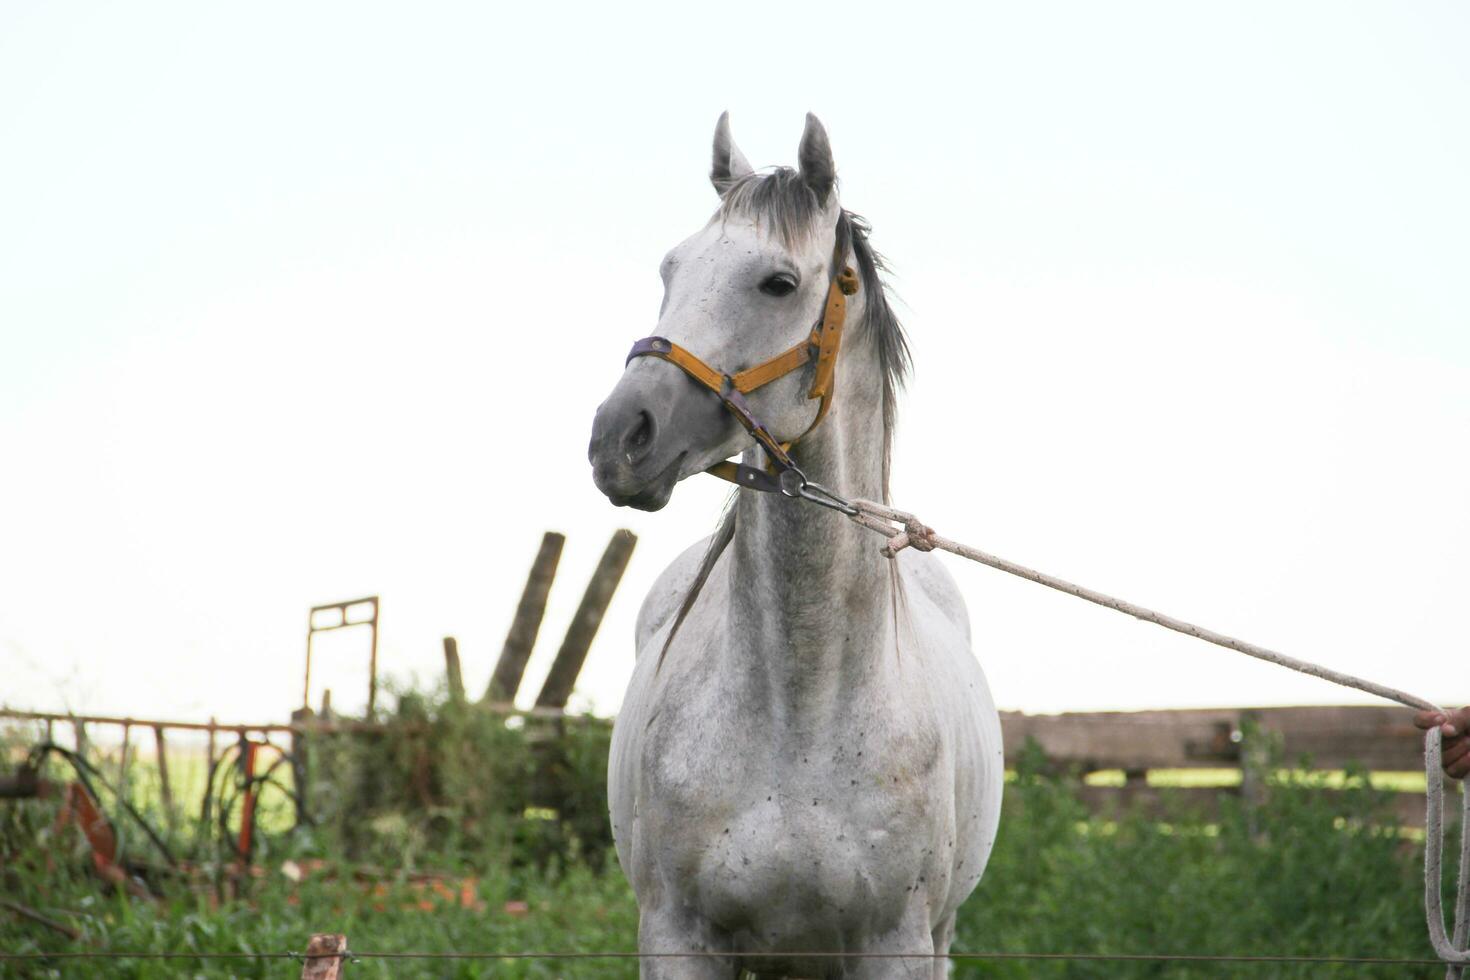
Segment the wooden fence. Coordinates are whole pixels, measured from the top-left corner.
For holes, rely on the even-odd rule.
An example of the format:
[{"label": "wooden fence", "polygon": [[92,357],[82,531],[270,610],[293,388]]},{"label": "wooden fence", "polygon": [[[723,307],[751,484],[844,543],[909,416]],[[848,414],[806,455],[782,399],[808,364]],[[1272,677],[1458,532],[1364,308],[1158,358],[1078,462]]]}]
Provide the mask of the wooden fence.
[{"label": "wooden fence", "polygon": [[[1209,813],[1224,797],[1257,792],[1247,759],[1262,764],[1276,752],[1283,766],[1316,770],[1341,770],[1355,766],[1376,772],[1423,773],[1423,733],[1413,726],[1411,710],[1392,706],[1314,706],[1298,707],[1197,709],[1031,715],[1018,712],[1001,713],[1007,765],[1017,765],[1029,740],[1035,742],[1051,766],[1084,774],[1107,770],[1123,771],[1122,785],[1084,784],[1080,791],[1085,802],[1098,811],[1135,806],[1157,810],[1168,800],[1185,803]],[[1239,786],[1173,786],[1170,779],[1148,778],[1151,772],[1203,769],[1234,770],[1242,773]],[[1397,814],[1406,825],[1422,827],[1425,815],[1422,791],[1402,791],[1396,797]]]},{"label": "wooden fence", "polygon": [[[1007,766],[1017,765],[1028,742],[1034,741],[1052,767],[1084,774],[1110,770],[1123,772],[1121,784],[1085,783],[1078,789],[1084,801],[1099,812],[1138,805],[1150,810],[1164,807],[1166,801],[1183,802],[1209,813],[1226,797],[1255,792],[1246,762],[1254,752],[1258,761],[1277,751],[1283,766],[1335,771],[1355,766],[1376,772],[1422,773],[1422,733],[1413,726],[1410,710],[1391,706],[1315,706],[1299,707],[1194,709],[1037,715],[1003,711],[1002,726]],[[193,729],[232,736],[304,735],[312,732],[385,730],[378,723],[302,718],[288,724],[247,725],[182,722],[0,710],[0,719],[70,725],[83,743],[88,725],[120,727],[125,747],[130,729],[150,730],[163,757],[163,728]],[[1233,770],[1242,773],[1237,785],[1211,786],[1168,785],[1179,781],[1161,773],[1200,769]],[[1397,794],[1397,813],[1406,826],[1423,826],[1423,793],[1412,788]],[[540,707],[518,714],[549,718],[565,718],[560,709]],[[493,705],[494,709],[513,712],[509,705]]]}]

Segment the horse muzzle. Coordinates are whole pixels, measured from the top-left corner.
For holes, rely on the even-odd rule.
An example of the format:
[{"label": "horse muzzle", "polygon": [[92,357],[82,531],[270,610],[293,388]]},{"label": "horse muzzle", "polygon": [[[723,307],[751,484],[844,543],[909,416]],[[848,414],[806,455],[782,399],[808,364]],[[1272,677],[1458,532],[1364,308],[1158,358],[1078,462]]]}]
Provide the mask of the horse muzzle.
[{"label": "horse muzzle", "polygon": [[651,392],[642,397],[641,386],[620,385],[596,412],[588,454],[595,486],[616,505],[656,512],[668,503],[688,452],[672,446],[667,399],[656,399]]}]

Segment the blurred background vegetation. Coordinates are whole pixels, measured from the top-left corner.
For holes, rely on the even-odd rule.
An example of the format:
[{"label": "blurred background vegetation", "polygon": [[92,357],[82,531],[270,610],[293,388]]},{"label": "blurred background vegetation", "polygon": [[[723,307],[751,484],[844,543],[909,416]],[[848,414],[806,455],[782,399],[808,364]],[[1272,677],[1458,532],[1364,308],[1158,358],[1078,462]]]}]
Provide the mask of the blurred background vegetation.
[{"label": "blurred background vegetation", "polygon": [[[361,951],[595,951],[635,949],[638,911],[611,851],[605,811],[605,772],[610,725],[594,719],[511,719],[428,691],[400,691],[386,731],[311,736],[308,745],[312,821],[297,824],[289,776],[263,786],[250,874],[233,872],[238,806],[204,820],[198,812],[165,813],[145,758],[134,760],[126,795],[188,872],[160,872],[161,855],[112,797],[119,759],[99,750],[97,791],[121,838],[121,860],[148,869],[149,898],[98,880],[76,827],[57,828],[54,800],[0,802],[0,893],[74,932],[75,938],[0,908],[0,949],[12,952],[79,950],[270,952],[301,950],[312,932],[341,931]],[[1421,909],[1420,832],[1398,824],[1390,792],[1374,787],[1366,772],[1325,775],[1266,754],[1258,762],[1262,799],[1227,798],[1210,811],[1091,813],[1079,799],[1078,774],[1058,770],[1033,745],[1007,783],[1001,830],[988,870],[961,914],[956,951],[1429,956]],[[960,961],[955,975],[983,977],[1438,977],[1443,968],[1172,963]],[[617,977],[637,975],[632,960],[365,960],[350,966],[353,977]],[[297,963],[274,960],[34,960],[10,965],[11,975],[73,977],[295,977]],[[6,754],[14,761],[34,732],[13,728]],[[57,781],[72,777],[55,757],[45,767]]]}]

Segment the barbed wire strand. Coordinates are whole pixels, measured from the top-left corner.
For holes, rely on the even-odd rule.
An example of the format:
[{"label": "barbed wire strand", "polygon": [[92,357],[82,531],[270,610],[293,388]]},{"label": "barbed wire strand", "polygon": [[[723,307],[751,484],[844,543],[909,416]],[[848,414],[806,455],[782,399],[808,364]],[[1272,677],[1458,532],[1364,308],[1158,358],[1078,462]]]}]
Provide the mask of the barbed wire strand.
[{"label": "barbed wire strand", "polygon": [[51,959],[195,959],[208,960],[287,959],[298,961],[319,959],[378,960],[452,960],[687,959],[764,959],[793,957],[817,959],[1023,960],[1046,961],[1229,963],[1348,965],[1441,965],[1439,959],[1316,955],[1023,952],[989,951],[935,953],[847,952],[824,952],[773,954],[762,952],[683,951],[661,952],[610,951],[457,951],[367,952],[352,950],[338,953],[262,952],[177,952],[77,951],[0,953],[0,961],[31,961]]}]

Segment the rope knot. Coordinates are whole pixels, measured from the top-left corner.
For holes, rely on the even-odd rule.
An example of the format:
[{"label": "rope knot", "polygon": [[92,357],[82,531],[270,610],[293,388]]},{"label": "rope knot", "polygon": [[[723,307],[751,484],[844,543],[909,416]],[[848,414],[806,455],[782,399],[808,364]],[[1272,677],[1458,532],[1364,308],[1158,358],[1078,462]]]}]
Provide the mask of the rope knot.
[{"label": "rope knot", "polygon": [[917,551],[926,553],[934,550],[935,545],[933,541],[934,531],[916,519],[910,519],[905,524],[905,534],[908,540],[907,544]]},{"label": "rope knot", "polygon": [[880,552],[886,557],[892,560],[900,551],[911,547],[915,550],[923,553],[932,552],[935,548],[934,531],[911,516],[904,514],[903,530],[889,539]]}]

